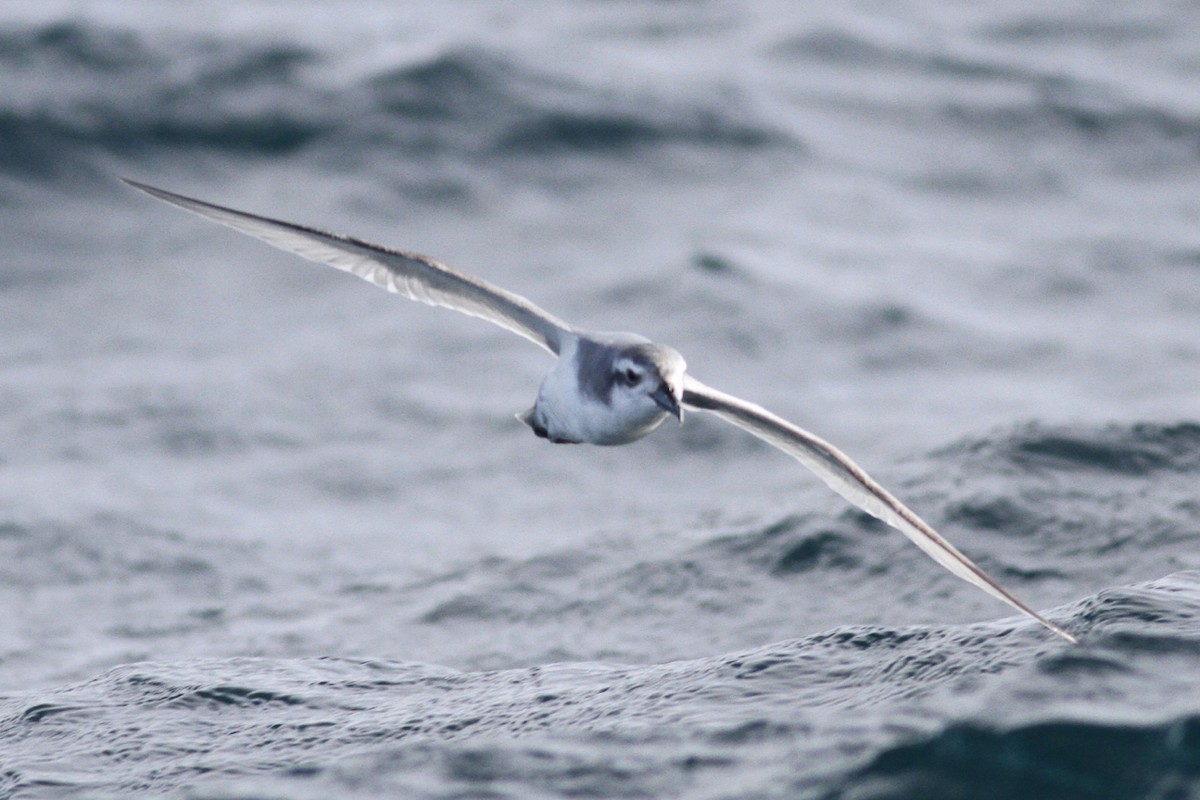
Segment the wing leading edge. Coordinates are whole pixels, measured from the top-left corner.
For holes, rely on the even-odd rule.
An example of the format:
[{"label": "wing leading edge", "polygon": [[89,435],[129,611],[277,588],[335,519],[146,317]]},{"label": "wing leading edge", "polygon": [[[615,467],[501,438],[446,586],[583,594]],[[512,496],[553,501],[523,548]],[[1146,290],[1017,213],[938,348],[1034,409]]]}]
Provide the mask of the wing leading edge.
[{"label": "wing leading edge", "polygon": [[163,201],[258,239],[274,247],[355,275],[384,289],[430,305],[444,307],[487,320],[532,341],[555,354],[560,352],[566,338],[575,336],[571,326],[546,312],[526,298],[465,274],[425,256],[382,247],[351,237],[327,232],[213,204],[126,179],[121,179],[128,185]]},{"label": "wing leading edge", "polygon": [[880,485],[848,457],[831,444],[754,404],[711,388],[688,376],[685,380],[683,399],[685,405],[712,413],[776,447],[794,458],[813,472],[832,489],[851,503],[900,531],[935,561],[955,575],[1032,618],[1067,641],[1078,643],[1076,638],[1029,607],[1006,590],[923,520]]}]

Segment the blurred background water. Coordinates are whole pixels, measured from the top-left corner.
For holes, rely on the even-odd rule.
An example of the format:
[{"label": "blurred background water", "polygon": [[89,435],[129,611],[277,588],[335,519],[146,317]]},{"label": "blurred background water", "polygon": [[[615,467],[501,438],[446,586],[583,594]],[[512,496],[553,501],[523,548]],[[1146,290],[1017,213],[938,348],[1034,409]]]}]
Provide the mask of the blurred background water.
[{"label": "blurred background water", "polygon": [[[1200,796],[1200,542],[1198,379],[1200,361],[1200,6],[1166,2],[969,3],[944,0],[786,7],[768,2],[271,3],[60,2],[0,3],[0,651],[0,797],[427,797],[1182,798]],[[897,534],[850,510],[791,460],[700,413],[629,448],[550,447],[511,417],[528,406],[549,363],[534,347],[482,322],[400,300],[135,195],[116,176],[429,254],[516,291],[582,327],[634,330],[679,348],[700,380],[759,402],[838,444],[1001,581],[1084,640],[1071,649],[941,570]]]}]

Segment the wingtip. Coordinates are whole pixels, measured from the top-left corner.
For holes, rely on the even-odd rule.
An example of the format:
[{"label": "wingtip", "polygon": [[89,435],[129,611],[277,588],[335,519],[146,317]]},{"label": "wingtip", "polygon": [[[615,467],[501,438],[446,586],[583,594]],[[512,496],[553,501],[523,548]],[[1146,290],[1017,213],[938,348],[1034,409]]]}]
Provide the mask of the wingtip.
[{"label": "wingtip", "polygon": [[1061,638],[1074,645],[1080,644],[1079,639],[1061,627],[1035,612],[1030,615],[1046,629],[1055,634]]},{"label": "wingtip", "polygon": [[132,179],[121,176],[118,176],[118,179],[129,187],[155,197],[161,197],[173,194],[166,191]]},{"label": "wingtip", "polygon": [[1051,624],[1049,627],[1051,631],[1055,633],[1073,645],[1079,645],[1080,643],[1079,639],[1056,625]]}]

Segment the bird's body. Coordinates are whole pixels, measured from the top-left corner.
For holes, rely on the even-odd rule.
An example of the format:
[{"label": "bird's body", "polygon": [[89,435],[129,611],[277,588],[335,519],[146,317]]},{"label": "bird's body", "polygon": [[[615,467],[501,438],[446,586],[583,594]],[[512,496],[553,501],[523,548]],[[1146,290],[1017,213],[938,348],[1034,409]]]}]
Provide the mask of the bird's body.
[{"label": "bird's body", "polygon": [[556,366],[542,381],[534,407],[518,417],[529,425],[537,435],[556,443],[582,443],[602,445],[621,445],[640,439],[657,429],[670,415],[681,417],[680,389],[686,364],[678,352],[632,333],[592,334],[578,332],[565,340]]},{"label": "bird's body", "polygon": [[754,404],[709,387],[687,374],[685,360],[676,350],[631,333],[593,333],[573,327],[521,297],[424,256],[383,247],[352,238],[227,208],[131,181],[126,183],[159,199],[252,236],[281,249],[351,273],[392,292],[488,320],[526,338],[557,356],[557,362],[541,383],[533,407],[517,417],[550,442],[607,445],[627,444],[652,433],[671,415],[682,421],[684,407],[710,412],[769,443],[801,462],[844,498],[898,530],[949,571],[1032,618],[1071,643],[1076,639],[1010,594],[834,446]]}]

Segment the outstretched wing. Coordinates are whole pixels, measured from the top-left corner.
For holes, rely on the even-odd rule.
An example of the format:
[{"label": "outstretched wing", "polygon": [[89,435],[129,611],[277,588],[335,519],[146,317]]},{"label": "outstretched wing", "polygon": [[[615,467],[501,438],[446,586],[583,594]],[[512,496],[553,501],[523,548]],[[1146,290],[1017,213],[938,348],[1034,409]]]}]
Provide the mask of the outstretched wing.
[{"label": "outstretched wing", "polygon": [[756,405],[711,388],[686,375],[682,403],[693,408],[713,413],[794,457],[848,501],[900,531],[938,563],[959,577],[1036,620],[1050,630],[1072,643],[1078,643],[1074,637],[1030,608],[1007,591],[833,445]]},{"label": "outstretched wing", "polygon": [[350,237],[326,232],[209,203],[123,178],[126,184],[161,200],[261,240],[272,246],[353,274],[387,290],[430,305],[444,307],[487,320],[531,340],[555,354],[559,353],[565,340],[575,335],[571,326],[544,311],[525,298],[453,269],[425,256],[389,249]]}]

